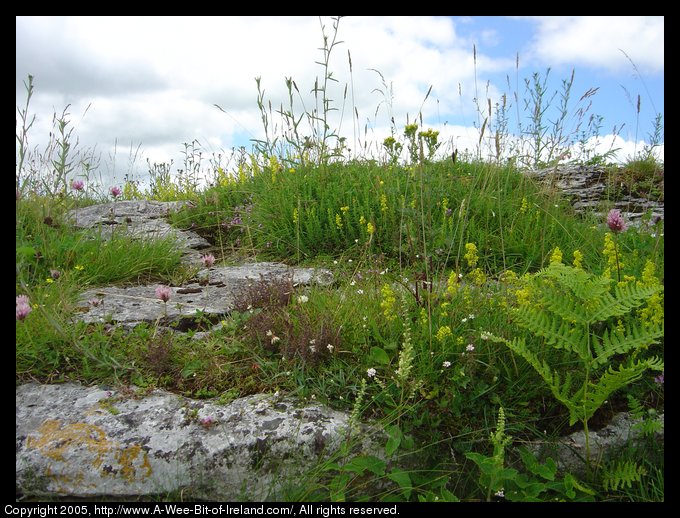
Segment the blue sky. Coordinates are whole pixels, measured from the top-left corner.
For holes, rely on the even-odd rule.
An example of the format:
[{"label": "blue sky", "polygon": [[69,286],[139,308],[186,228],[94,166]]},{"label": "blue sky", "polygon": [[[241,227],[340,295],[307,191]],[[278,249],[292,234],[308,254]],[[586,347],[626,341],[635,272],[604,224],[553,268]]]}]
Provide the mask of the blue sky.
[{"label": "blue sky", "polygon": [[[33,144],[44,145],[51,128],[53,112],[61,112],[67,105],[81,148],[95,147],[102,156],[102,172],[110,182],[120,182],[125,174],[145,175],[146,161],[182,163],[182,143],[198,139],[205,155],[224,153],[242,145],[250,149],[250,138],[264,138],[254,77],[260,77],[266,100],[276,109],[288,100],[284,79],[291,76],[302,93],[293,106],[297,115],[315,106],[310,90],[324,69],[314,62],[321,59],[321,24],[329,38],[333,35],[332,19],[316,17],[16,17],[16,105],[25,105],[24,80],[32,73],[36,87],[31,110],[38,116],[28,140]],[[398,132],[422,110],[424,125],[440,131],[441,150],[475,148],[489,98],[494,107],[506,92],[512,103],[509,111],[515,116],[518,107],[512,102],[515,85],[519,83],[520,116],[527,127],[522,104],[529,96],[524,89],[524,78],[551,68],[547,99],[576,70],[565,134],[576,131],[578,100],[590,88],[598,88],[589,113],[603,116],[599,140],[588,143],[603,153],[612,145],[612,129],[616,126],[620,160],[640,150],[657,113],[664,114],[664,17],[343,17],[338,28],[338,44],[331,53],[330,68],[338,81],[327,90],[337,109],[328,122],[344,136],[353,153],[374,153],[391,130],[390,117],[394,117]],[[274,113],[270,123],[280,131],[283,120]],[[508,130],[516,135],[519,130],[516,120],[510,120]],[[638,93],[641,97],[641,113],[637,119],[635,106]],[[483,112],[480,116],[473,100],[477,94]],[[546,119],[556,118],[555,106],[546,112]],[[311,127],[303,120],[301,132],[311,134]],[[624,50],[636,65],[637,70],[619,49]],[[348,97],[342,103],[344,87],[348,85]],[[492,109],[491,126],[499,115]],[[431,85],[433,90],[426,102],[422,103]],[[130,152],[139,149],[133,161]],[[385,83],[373,69],[380,70]]]}]

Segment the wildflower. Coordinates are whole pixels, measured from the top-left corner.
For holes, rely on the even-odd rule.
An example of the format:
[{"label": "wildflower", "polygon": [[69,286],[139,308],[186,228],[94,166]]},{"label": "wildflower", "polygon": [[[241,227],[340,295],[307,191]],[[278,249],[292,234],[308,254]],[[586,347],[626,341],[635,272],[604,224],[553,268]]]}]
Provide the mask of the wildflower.
[{"label": "wildflower", "polygon": [[483,340],[487,340],[491,339],[492,335],[491,333],[484,331],[482,331],[480,335],[480,338]]},{"label": "wildflower", "polygon": [[80,265],[77,265],[73,268],[78,271],[82,271],[84,270],[84,266]]},{"label": "wildflower", "polygon": [[358,291],[357,289],[357,294],[362,295],[364,294],[364,290],[363,289],[359,289]]},{"label": "wildflower", "polygon": [[371,368],[367,369],[367,376],[370,378],[372,378],[376,376],[377,372],[375,368]]},{"label": "wildflower", "polygon": [[343,227],[342,219],[340,215],[336,213],[335,216],[335,222],[336,226],[338,229],[342,229]]},{"label": "wildflower", "polygon": [[327,346],[326,346],[329,352],[332,353],[334,349],[334,346],[331,344],[327,344]]},{"label": "wildflower", "polygon": [[114,199],[121,195],[121,190],[119,187],[115,186],[114,186],[110,188],[110,193],[114,198]]},{"label": "wildflower", "polygon": [[375,225],[374,227],[373,223],[369,222],[367,225],[367,232],[372,235],[375,231]]},{"label": "wildflower", "polygon": [[465,247],[466,253],[464,256],[470,268],[474,268],[478,261],[478,249],[474,243],[466,243]]},{"label": "wildflower", "polygon": [[206,254],[201,256],[201,260],[203,263],[205,267],[209,268],[213,265],[215,261],[215,257],[211,254]]},{"label": "wildflower", "polygon": [[354,286],[356,283],[357,282],[353,280],[350,282],[350,286]]},{"label": "wildflower", "polygon": [[613,232],[617,233],[625,231],[627,227],[622,215],[618,209],[612,209],[608,214],[607,219],[607,223],[609,227]]},{"label": "wildflower", "polygon": [[481,286],[486,282],[486,276],[483,271],[479,268],[475,268],[475,269],[471,271],[468,275],[471,282],[476,285]]},{"label": "wildflower", "polygon": [[380,195],[380,208],[381,212],[387,212],[388,208],[387,196],[384,193]]},{"label": "wildflower", "polygon": [[436,337],[439,342],[444,342],[448,337],[452,336],[452,332],[450,327],[448,326],[443,326],[441,327],[440,327],[436,334]]},{"label": "wildflower", "polygon": [[297,208],[294,208],[293,211],[293,223],[296,224],[298,223],[299,219],[299,213]]},{"label": "wildflower", "polygon": [[452,298],[457,292],[458,288],[458,284],[460,280],[461,276],[460,276],[454,271],[452,271],[448,278],[447,283],[447,292]]},{"label": "wildflower", "polygon": [[77,191],[81,191],[84,187],[84,182],[81,180],[73,180],[71,183],[71,189]]},{"label": "wildflower", "polygon": [[562,253],[559,247],[555,247],[550,258],[550,264],[557,263],[562,263]]},{"label": "wildflower", "polygon": [[88,303],[94,307],[96,307],[100,305],[103,301],[103,300],[95,298],[93,298],[88,300]]},{"label": "wildflower", "polygon": [[573,260],[573,266],[576,268],[582,269],[583,254],[578,250],[574,250],[573,255],[574,259]]},{"label": "wildflower", "polygon": [[312,354],[316,353],[316,347],[315,345],[311,345],[310,344],[309,349]]},{"label": "wildflower", "polygon": [[519,211],[521,215],[522,214],[526,213],[529,208],[529,205],[527,200],[526,197],[523,197],[521,202],[521,206]]},{"label": "wildflower", "polygon": [[273,345],[279,342],[280,341],[280,337],[276,336],[273,336],[271,339],[271,344]]},{"label": "wildflower", "polygon": [[495,493],[495,497],[496,496],[500,498],[504,498],[505,497],[504,493],[504,489],[501,489]]},{"label": "wildflower", "polygon": [[207,428],[208,428],[215,424],[214,419],[212,416],[208,416],[203,418],[199,421],[201,425]]},{"label": "wildflower", "polygon": [[393,290],[389,285],[384,284],[381,289],[382,299],[380,305],[383,310],[383,314],[388,321],[393,321],[396,317],[395,311],[396,307],[396,297]]},{"label": "wildflower", "polygon": [[49,277],[47,278],[46,279],[46,283],[50,284],[54,282],[54,279],[50,277]]},{"label": "wildflower", "polygon": [[29,299],[26,295],[21,295],[16,297],[16,320],[24,320],[32,310]]},{"label": "wildflower", "polygon": [[445,361],[442,363],[442,367],[445,368],[449,368],[451,366],[451,362],[449,361]]},{"label": "wildflower", "polygon": [[297,297],[297,299],[298,303],[302,304],[308,302],[309,298],[305,295],[301,295]]},{"label": "wildflower", "polygon": [[61,272],[58,270],[54,269],[50,269],[50,275],[53,280],[57,280],[61,276]]},{"label": "wildflower", "polygon": [[172,292],[170,288],[166,286],[158,286],[155,291],[156,297],[166,303],[171,297]]},{"label": "wildflower", "polygon": [[344,207],[340,207],[342,208],[340,209],[343,214],[345,214],[350,210],[349,206],[342,206]]},{"label": "wildflower", "polygon": [[664,384],[664,374],[663,371],[660,375],[654,378],[655,383],[662,385]]},{"label": "wildflower", "polygon": [[473,344],[468,344],[466,347],[466,351],[468,352],[472,352],[476,349],[475,348]]}]

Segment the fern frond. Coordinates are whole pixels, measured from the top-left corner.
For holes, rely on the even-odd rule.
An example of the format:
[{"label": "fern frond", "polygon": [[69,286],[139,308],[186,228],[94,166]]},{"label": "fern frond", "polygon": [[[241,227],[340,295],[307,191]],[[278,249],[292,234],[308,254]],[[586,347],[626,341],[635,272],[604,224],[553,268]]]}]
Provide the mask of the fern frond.
[{"label": "fern frond", "polygon": [[644,408],[637,398],[630,394],[627,395],[629,411],[631,415],[634,419],[639,419],[643,418],[644,414]]},{"label": "fern frond", "polygon": [[621,461],[619,460],[614,462],[604,470],[603,477],[603,486],[605,491],[614,491],[625,486],[631,488],[633,482],[640,482],[642,477],[648,473],[643,466],[639,466],[636,462],[631,460],[627,461]]},{"label": "fern frond", "polygon": [[663,367],[663,361],[656,357],[651,358],[634,362],[628,365],[620,365],[616,371],[612,366],[605,372],[602,375],[596,383],[588,384],[588,394],[579,394],[581,399],[585,399],[582,406],[576,405],[578,417],[574,419],[575,416],[570,417],[570,425],[572,425],[578,420],[588,420],[612,393],[629,384],[641,378],[642,375],[647,369],[658,370],[659,366]]},{"label": "fern frond", "polygon": [[598,277],[581,269],[559,263],[551,263],[550,266],[540,271],[537,275],[544,276],[557,280],[560,285],[569,289],[581,300],[585,301],[600,297],[609,290],[612,280],[602,277]]},{"label": "fern frond", "polygon": [[596,368],[605,364],[613,354],[623,354],[633,350],[653,344],[659,343],[657,339],[664,336],[664,325],[654,325],[642,327],[633,324],[626,326],[626,330],[623,336],[616,332],[611,332],[607,330],[603,333],[601,347],[595,346],[595,340],[593,340],[594,348],[596,355],[592,365]]},{"label": "fern frond", "polygon": [[587,301],[576,299],[566,296],[564,292],[553,290],[544,290],[541,295],[541,298],[546,307],[566,321],[578,324],[589,324],[592,320],[591,315],[587,308]]},{"label": "fern frond", "polygon": [[628,313],[633,309],[640,306],[653,295],[664,290],[662,285],[643,286],[631,283],[621,286],[617,286],[614,295],[607,293],[603,294],[598,300],[598,306],[594,308],[591,317],[592,322],[602,321],[612,317],[617,317]]},{"label": "fern frond", "polygon": [[522,306],[516,310],[516,317],[520,325],[528,329],[534,334],[545,338],[548,344],[555,347],[575,352],[583,359],[591,360],[587,348],[587,337],[583,331],[583,327],[573,326],[559,318],[537,308]]},{"label": "fern frond", "polygon": [[566,406],[571,411],[573,404],[568,394],[571,383],[571,376],[567,375],[566,383],[562,384],[559,375],[556,371],[552,371],[546,361],[541,362],[538,358],[526,345],[525,340],[516,338],[511,341],[498,337],[494,337],[495,341],[498,341],[504,344],[512,351],[520,356],[532,366],[548,385],[556,399]]}]

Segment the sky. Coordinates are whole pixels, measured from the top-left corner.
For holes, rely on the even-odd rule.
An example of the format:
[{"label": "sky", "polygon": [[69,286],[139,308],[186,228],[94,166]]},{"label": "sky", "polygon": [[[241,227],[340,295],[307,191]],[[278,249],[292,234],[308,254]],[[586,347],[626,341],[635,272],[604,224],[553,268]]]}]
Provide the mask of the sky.
[{"label": "sky", "polygon": [[[664,17],[342,17],[334,31],[334,19],[327,17],[16,17],[16,106],[25,108],[27,75],[33,75],[34,90],[28,111],[37,117],[29,133],[29,146],[46,146],[55,115],[66,111],[80,150],[94,150],[100,157],[99,169],[106,182],[120,183],[126,174],[143,181],[149,163],[174,162],[173,169],[183,166],[185,143],[196,142],[206,161],[216,155],[228,156],[235,147],[251,148],[253,139],[265,139],[256,81],[259,77],[265,106],[272,105],[269,133],[281,137],[284,122],[277,110],[290,108],[286,77],[294,80],[293,112],[297,118],[318,106],[312,91],[324,78],[323,34],[330,49],[328,65],[329,127],[344,138],[350,157],[380,151],[383,139],[394,131],[401,137],[406,122],[422,121],[422,128],[440,131],[441,153],[477,149],[483,125],[482,154],[487,157],[494,149],[489,138],[498,127],[500,105],[506,98],[508,144],[530,127],[529,109],[524,104],[532,98],[524,83],[536,76],[545,87],[544,101],[552,100],[542,119],[548,128],[561,117],[559,107],[564,83],[574,74],[562,135],[582,135],[600,154],[617,147],[620,162],[640,151],[654,129],[655,116],[664,114]],[[312,135],[313,128],[305,116],[298,125],[300,135]],[[587,128],[591,115],[602,117],[596,140],[594,127]],[[484,125],[490,103],[492,116]],[[663,158],[663,145],[655,150]]]}]

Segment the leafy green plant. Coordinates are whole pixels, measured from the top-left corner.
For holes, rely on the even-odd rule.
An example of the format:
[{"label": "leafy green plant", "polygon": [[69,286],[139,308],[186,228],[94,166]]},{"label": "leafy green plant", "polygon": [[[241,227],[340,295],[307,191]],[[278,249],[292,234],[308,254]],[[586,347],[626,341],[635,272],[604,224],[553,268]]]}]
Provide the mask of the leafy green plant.
[{"label": "leafy green plant", "polygon": [[491,433],[489,437],[493,448],[492,456],[485,456],[479,453],[471,452],[466,453],[466,457],[474,462],[480,469],[479,485],[486,490],[486,500],[491,501],[493,497],[515,501],[574,500],[581,501],[593,500],[594,491],[581,483],[572,475],[568,473],[560,480],[556,475],[557,467],[553,459],[549,458],[541,465],[526,448],[520,448],[520,454],[524,465],[529,473],[521,473],[513,467],[506,467],[505,456],[505,450],[513,438],[505,433],[505,416],[503,407],[499,407],[496,431]]},{"label": "leafy green plant", "polygon": [[[526,360],[537,372],[548,386],[556,399],[568,409],[570,425],[581,421],[586,435],[586,462],[590,463],[588,432],[588,421],[613,392],[640,379],[647,369],[663,371],[663,361],[657,357],[639,358],[639,353],[664,335],[663,323],[642,326],[630,321],[622,331],[607,324],[610,319],[624,316],[662,290],[661,286],[642,286],[631,283],[617,285],[612,294],[610,288],[612,281],[605,277],[597,277],[581,269],[554,262],[550,266],[534,274],[535,301],[518,306],[512,313],[519,323],[535,335],[544,339],[546,344],[575,355],[581,370],[576,372],[580,386],[574,387],[574,375],[569,371],[562,375],[544,359],[540,353],[531,349],[524,338],[507,339],[488,334],[488,338],[503,344]],[[620,357],[626,360],[612,362]],[[619,363],[616,369],[612,363]]]}]

